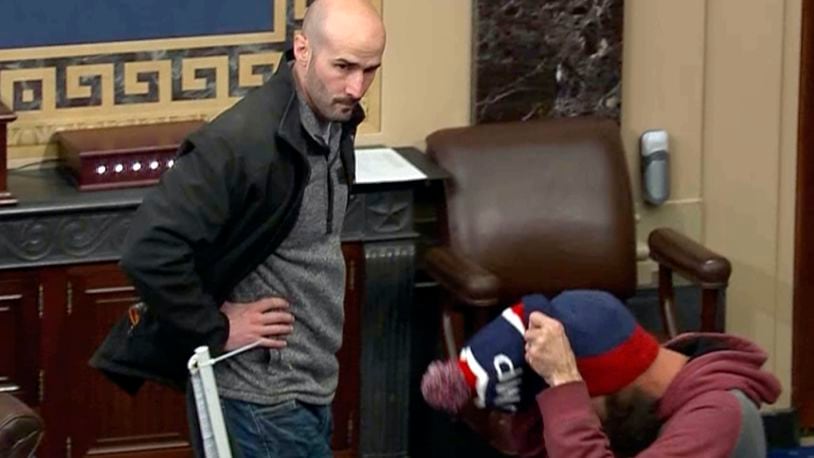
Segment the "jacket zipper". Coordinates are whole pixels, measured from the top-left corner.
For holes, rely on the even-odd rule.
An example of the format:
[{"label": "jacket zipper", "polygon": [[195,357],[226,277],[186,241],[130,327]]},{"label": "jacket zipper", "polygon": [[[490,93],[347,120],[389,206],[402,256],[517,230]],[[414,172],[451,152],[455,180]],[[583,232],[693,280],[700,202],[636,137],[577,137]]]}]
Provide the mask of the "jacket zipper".
[{"label": "jacket zipper", "polygon": [[326,234],[333,234],[334,204],[334,194],[333,171],[333,167],[339,157],[339,150],[332,158],[331,156],[330,146],[326,157],[327,177],[326,184],[327,182],[328,212],[326,220],[327,227],[326,228]]},{"label": "jacket zipper", "polygon": [[326,224],[326,234],[331,234],[333,227],[333,200],[332,171],[331,172],[332,166],[331,162],[326,156],[327,170],[327,181],[326,179],[327,187],[327,192],[328,200]]}]

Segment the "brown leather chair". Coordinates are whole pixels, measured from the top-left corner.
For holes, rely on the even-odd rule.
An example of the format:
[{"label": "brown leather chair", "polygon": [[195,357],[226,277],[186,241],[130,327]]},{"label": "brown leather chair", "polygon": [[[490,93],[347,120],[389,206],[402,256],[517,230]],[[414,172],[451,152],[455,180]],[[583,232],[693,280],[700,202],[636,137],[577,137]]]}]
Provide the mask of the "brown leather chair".
[{"label": "brown leather chair", "polygon": [[44,426],[41,418],[30,408],[12,395],[5,393],[0,393],[0,458],[22,458],[32,456],[42,438]]},{"label": "brown leather chair", "polygon": [[[441,246],[429,250],[425,259],[427,271],[443,288],[442,332],[448,357],[456,355],[467,336],[491,319],[495,314],[527,293],[537,292],[552,295],[564,290],[584,288],[606,290],[625,300],[635,293],[637,285],[635,227],[630,180],[618,127],[614,121],[594,118],[571,118],[526,122],[492,124],[441,130],[427,137],[427,153],[452,175],[445,185],[446,196]],[[727,260],[671,229],[657,229],[649,235],[650,256],[659,263],[659,291],[664,337],[675,335],[677,326],[674,319],[672,273],[677,272],[703,289],[701,328],[708,331],[720,330],[716,303],[727,284],[731,268]],[[498,450],[513,455],[522,447],[509,432],[519,429],[510,415],[473,409],[464,413],[462,418]]]}]

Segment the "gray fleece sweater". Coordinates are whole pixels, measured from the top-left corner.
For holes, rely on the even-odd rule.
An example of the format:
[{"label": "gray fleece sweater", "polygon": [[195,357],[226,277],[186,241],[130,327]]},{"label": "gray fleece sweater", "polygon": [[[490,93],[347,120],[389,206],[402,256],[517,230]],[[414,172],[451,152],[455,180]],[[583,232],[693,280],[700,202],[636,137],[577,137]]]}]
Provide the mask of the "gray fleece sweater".
[{"label": "gray fleece sweater", "polygon": [[295,319],[292,333],[287,340],[287,347],[281,350],[257,348],[223,361],[214,367],[221,397],[268,405],[293,400],[324,406],[332,401],[337,384],[338,364],[335,355],[341,345],[344,310],[345,263],[341,252],[340,237],[348,196],[348,188],[339,158],[339,142],[341,126],[337,123],[321,124],[306,104],[300,101],[299,108],[303,127],[319,147],[311,148],[308,157],[311,167],[311,174],[295,226],[276,251],[235,287],[229,299],[233,302],[249,302],[270,296],[278,296],[287,299]]}]

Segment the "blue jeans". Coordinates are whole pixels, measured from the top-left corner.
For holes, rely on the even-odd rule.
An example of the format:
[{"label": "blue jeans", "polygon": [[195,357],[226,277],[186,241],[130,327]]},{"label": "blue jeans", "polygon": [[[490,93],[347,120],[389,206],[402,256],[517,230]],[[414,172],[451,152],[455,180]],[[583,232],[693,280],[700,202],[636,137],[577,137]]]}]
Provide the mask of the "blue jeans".
[{"label": "blue jeans", "polygon": [[270,406],[250,403],[231,399],[221,398],[222,410],[233,447],[239,450],[243,458],[332,458],[330,443],[332,426],[330,405],[312,405],[293,400]]}]

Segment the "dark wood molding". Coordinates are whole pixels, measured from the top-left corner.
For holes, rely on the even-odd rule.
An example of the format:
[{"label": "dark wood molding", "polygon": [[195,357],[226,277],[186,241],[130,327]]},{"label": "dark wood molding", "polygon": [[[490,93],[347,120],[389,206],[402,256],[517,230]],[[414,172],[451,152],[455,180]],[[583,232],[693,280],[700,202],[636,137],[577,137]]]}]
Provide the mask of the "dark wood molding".
[{"label": "dark wood molding", "polygon": [[141,125],[106,127],[63,131],[56,134],[61,168],[79,190],[86,191],[155,185],[163,173],[174,164],[174,159],[179,148],[189,134],[203,126],[204,121],[180,121]]},{"label": "dark wood molding", "polygon": [[342,456],[354,457],[359,455],[360,415],[360,408],[359,404],[362,368],[360,364],[361,350],[361,325],[365,275],[364,268],[364,245],[358,242],[342,243],[342,250],[346,264],[346,283],[344,307],[345,317],[342,346],[337,354],[339,365],[339,377],[338,386],[343,388],[337,390],[332,406],[333,425],[332,448],[335,457]]},{"label": "dark wood molding", "polygon": [[793,324],[792,387],[792,403],[798,409],[801,425],[806,428],[814,428],[814,361],[811,357],[814,352],[814,337],[809,328],[814,321],[814,306],[811,302],[814,297],[814,0],[803,0],[801,39],[801,58],[799,111],[795,237]]}]

